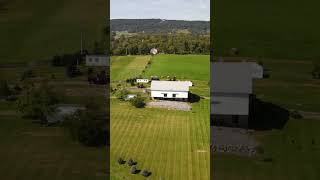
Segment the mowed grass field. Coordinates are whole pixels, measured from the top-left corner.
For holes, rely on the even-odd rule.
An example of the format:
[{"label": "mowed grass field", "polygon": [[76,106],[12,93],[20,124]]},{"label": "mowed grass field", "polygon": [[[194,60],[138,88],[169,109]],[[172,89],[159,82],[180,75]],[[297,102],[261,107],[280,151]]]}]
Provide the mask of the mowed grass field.
[{"label": "mowed grass field", "polygon": [[320,6],[319,0],[309,0],[304,3],[298,0],[270,0],[266,1],[246,0],[237,1],[229,0],[221,0],[219,1],[214,1],[211,5],[212,16],[214,19],[214,23],[211,23],[212,39],[212,43],[214,47],[216,56],[228,56],[230,48],[239,48],[240,56],[249,57],[266,57],[280,59],[312,59],[319,58],[318,48],[320,45],[320,35],[319,37],[320,26],[317,22],[319,15],[318,7]]},{"label": "mowed grass field", "polygon": [[102,36],[102,31],[107,22],[108,2],[103,0],[95,0],[91,1],[79,0],[50,0],[46,1],[36,0],[1,0],[1,5],[0,9],[4,9],[0,13],[0,63],[21,63],[35,61],[45,60],[52,57],[53,55],[74,52],[80,50],[80,44],[81,32],[84,38],[83,47],[88,49],[92,47],[95,41],[99,41]]},{"label": "mowed grass field", "polygon": [[111,61],[110,80],[113,81],[124,81],[128,78],[132,78],[137,76],[141,74],[148,62],[151,58],[151,56],[117,56],[115,57],[111,57]]},{"label": "mowed grass field", "polygon": [[[134,107],[127,102],[123,102],[116,99],[111,99],[111,117],[110,121],[111,135],[111,155],[110,159],[111,175],[112,179],[145,179],[141,174],[131,175],[129,165],[118,165],[117,160],[120,156],[126,160],[131,158],[138,162],[137,167],[141,170],[147,169],[152,172],[151,179],[199,179],[203,180],[210,179],[210,153],[209,149],[210,131],[210,100],[207,98],[192,104],[192,111],[188,112],[153,108],[138,109]],[[181,76],[181,69],[185,68],[185,80],[193,80],[194,73],[191,69],[192,61],[196,64],[199,60],[202,65],[202,72],[208,72],[207,76],[203,75],[198,77],[197,82],[202,82],[201,86],[197,87],[196,91],[202,92],[201,96],[209,95],[209,85],[204,83],[209,81],[209,72],[205,69],[209,67],[209,55],[205,64],[203,56],[199,56],[199,59],[192,55],[177,56],[173,55],[158,55],[153,57],[151,65],[146,69],[145,74],[140,71],[141,74],[146,77],[152,76],[176,75],[178,80]],[[128,71],[125,67],[122,69],[113,67],[115,60],[111,65],[111,75],[119,72],[112,71]],[[134,61],[135,57],[117,57],[117,61],[130,59]],[[167,67],[178,66],[169,71],[164,64],[166,63]],[[201,65],[198,65],[197,69],[201,70]],[[173,74],[165,74],[170,71]],[[183,62],[184,58],[188,62]],[[167,61],[163,63],[162,59]]]},{"label": "mowed grass field", "polygon": [[[282,130],[255,131],[254,135],[261,144],[264,150],[263,154],[253,158],[242,157],[224,154],[212,154],[211,170],[213,175],[211,179],[218,179],[231,180],[235,179],[244,180],[266,180],[270,179],[279,180],[298,180],[302,179],[315,180],[320,179],[320,135],[319,131],[320,127],[320,100],[320,81],[312,79],[311,72],[313,66],[312,61],[302,60],[282,60],[264,59],[263,62],[266,68],[270,70],[271,75],[269,79],[256,80],[254,83],[254,93],[262,100],[276,104],[289,110],[296,110],[317,113],[313,115],[301,113],[304,117],[301,119],[289,119]],[[271,161],[263,161],[263,159],[271,159]]]},{"label": "mowed grass field", "polygon": [[[0,169],[2,179],[11,180],[19,179],[34,180],[72,179],[79,180],[97,179],[101,180],[106,179],[107,175],[108,157],[108,151],[107,147],[94,148],[86,147],[71,138],[68,131],[64,128],[59,126],[55,127],[47,127],[33,122],[29,119],[22,119],[20,114],[17,110],[17,106],[16,102],[10,102],[0,99],[0,160],[1,158]],[[86,81],[86,77],[82,76],[75,78],[68,78],[65,73],[65,68],[59,67],[52,67],[44,65],[37,65],[33,67],[35,75],[42,78],[46,78],[48,83],[59,95],[60,103],[75,104],[84,104],[92,100],[107,110],[105,94],[106,92],[105,86],[101,86],[89,85]],[[28,67],[22,66],[15,66],[11,67],[0,67],[0,79],[6,79],[11,86],[19,82],[21,74]],[[81,67],[82,72],[86,71],[86,67]],[[55,79],[51,79],[51,74],[55,74]]]}]

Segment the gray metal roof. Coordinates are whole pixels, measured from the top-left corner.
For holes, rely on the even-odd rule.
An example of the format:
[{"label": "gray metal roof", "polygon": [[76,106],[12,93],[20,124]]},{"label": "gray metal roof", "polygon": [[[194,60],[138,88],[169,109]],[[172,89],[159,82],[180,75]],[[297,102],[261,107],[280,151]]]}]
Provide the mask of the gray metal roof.
[{"label": "gray metal roof", "polygon": [[211,65],[211,93],[244,93],[248,94],[252,93],[252,63],[244,62],[212,62]]},{"label": "gray metal roof", "polygon": [[152,82],[151,80],[151,91],[189,91],[190,81],[157,81],[153,80]]}]

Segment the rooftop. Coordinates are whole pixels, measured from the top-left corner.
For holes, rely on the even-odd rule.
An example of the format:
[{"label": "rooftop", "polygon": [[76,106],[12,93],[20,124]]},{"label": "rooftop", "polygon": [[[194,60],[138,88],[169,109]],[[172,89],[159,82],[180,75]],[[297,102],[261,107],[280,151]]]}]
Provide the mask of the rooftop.
[{"label": "rooftop", "polygon": [[151,90],[164,91],[189,91],[190,81],[157,81],[153,80],[152,82],[151,80]]},{"label": "rooftop", "polygon": [[262,67],[255,63],[251,62],[212,62],[211,65],[211,93],[244,93],[248,94],[252,93],[252,78],[260,78],[263,70]]}]

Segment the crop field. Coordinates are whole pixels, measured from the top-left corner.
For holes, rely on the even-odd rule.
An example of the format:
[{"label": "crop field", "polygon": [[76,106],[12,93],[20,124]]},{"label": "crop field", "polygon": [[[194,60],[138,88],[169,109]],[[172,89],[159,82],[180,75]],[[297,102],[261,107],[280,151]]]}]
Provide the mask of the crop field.
[{"label": "crop field", "polygon": [[214,16],[214,23],[211,23],[211,30],[213,33],[212,43],[214,47],[216,56],[228,56],[230,48],[238,48],[240,53],[239,55],[243,57],[266,57],[278,59],[312,59],[319,58],[318,48],[320,45],[320,37],[318,32],[320,31],[320,25],[316,23],[319,16],[318,9],[320,2],[316,0],[308,0],[305,4],[298,0],[285,1],[287,0],[270,0],[266,1],[246,0],[239,1],[227,0],[221,0],[211,3],[212,18]]},{"label": "crop field", "polygon": [[151,58],[151,56],[120,56],[116,57],[112,57],[111,60],[112,65],[111,68],[111,72],[110,77],[111,81],[124,80],[128,78],[132,78],[142,74],[141,73],[145,68],[145,67],[148,63],[148,62]]},{"label": "crop field", "polygon": [[289,110],[299,110],[304,118],[298,119],[290,118],[282,129],[276,129],[264,131],[257,131],[253,134],[261,144],[264,152],[262,154],[252,158],[222,154],[211,154],[212,162],[211,170],[214,175],[212,179],[218,179],[231,180],[235,179],[244,180],[268,179],[281,180],[298,180],[302,179],[315,180],[320,178],[319,168],[320,166],[320,135],[319,131],[320,125],[320,102],[316,99],[320,99],[320,84],[319,80],[312,79],[311,73],[313,66],[312,61],[304,60],[283,60],[263,59],[264,67],[270,70],[270,78],[254,81],[254,92],[258,97],[264,101],[273,103]]},{"label": "crop field", "polygon": [[[89,179],[105,179],[107,175],[106,173],[108,152],[106,147],[96,148],[86,147],[71,138],[68,131],[59,126],[47,127],[34,122],[30,119],[21,118],[21,114],[17,110],[17,102],[7,101],[0,99],[0,157],[1,161],[0,166],[0,171],[4,179],[8,180],[21,179],[31,180],[72,179],[82,180]],[[75,104],[83,104],[92,99],[102,107],[106,107],[105,93],[105,86],[89,85],[86,81],[86,77],[82,76],[75,78],[66,77],[65,68],[42,65],[36,65],[32,67],[36,76],[40,78],[46,78],[48,83],[59,95],[60,103]],[[7,80],[11,86],[19,82],[21,74],[29,67],[19,66],[14,66],[10,67],[0,67],[0,80]],[[81,67],[82,72],[86,72],[86,67]],[[51,74],[55,74],[55,79],[51,79]]]},{"label": "crop field", "polygon": [[88,1],[80,0],[47,0],[49,1],[33,0],[28,1],[20,0],[0,0],[2,7],[0,7],[0,63],[19,63],[44,60],[53,56],[53,55],[74,52],[80,50],[80,44],[81,32],[84,38],[83,47],[88,49],[92,47],[95,41],[101,39],[102,31],[106,21],[108,5],[107,1],[101,0]]},{"label": "crop field", "polygon": [[[131,175],[130,168],[127,164],[119,165],[117,159],[121,157],[127,161],[130,157],[137,162],[137,168],[142,171],[146,169],[152,172],[150,179],[201,179],[205,180],[210,178],[209,144],[210,136],[209,122],[210,114],[210,102],[208,97],[202,99],[198,102],[192,103],[192,111],[187,112],[175,110],[170,110],[154,108],[148,108],[138,109],[127,103],[114,98],[111,99],[111,117],[110,121],[111,135],[111,155],[110,159],[111,175],[111,179],[146,179],[140,174]],[[151,58],[152,64],[145,70],[145,74],[141,71],[142,76],[166,76],[175,74],[178,80],[183,75],[185,80],[193,80],[194,73],[190,67],[192,65],[191,61],[197,62],[196,56],[189,55],[179,56],[158,55]],[[198,56],[201,65],[197,65],[197,69],[208,73],[207,76],[203,74],[196,79],[201,85],[195,89],[191,89],[192,93],[198,94],[204,97],[209,94],[209,85],[204,83],[209,81],[209,70],[205,69],[209,67],[209,57]],[[123,59],[134,59],[137,57],[118,57],[111,65],[111,75],[117,73],[119,74],[123,72],[112,72],[115,71],[127,71],[126,67],[122,69],[112,67],[116,61]],[[175,65],[179,67],[169,69],[170,65]],[[185,67],[186,73],[182,73],[181,67]],[[169,66],[164,65],[169,62]],[[171,74],[166,74],[166,72],[171,72]],[[183,61],[184,58],[187,62]]]}]

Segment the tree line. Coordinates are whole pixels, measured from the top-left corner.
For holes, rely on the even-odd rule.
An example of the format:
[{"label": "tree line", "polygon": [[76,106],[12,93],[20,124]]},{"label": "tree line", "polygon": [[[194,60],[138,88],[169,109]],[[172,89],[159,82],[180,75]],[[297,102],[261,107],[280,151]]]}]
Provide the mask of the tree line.
[{"label": "tree line", "polygon": [[117,38],[113,32],[111,39],[111,55],[139,55],[150,54],[150,50],[153,48],[157,48],[159,53],[172,54],[210,54],[210,36],[206,35],[194,35],[190,33],[180,33],[158,34],[154,34],[154,35],[142,33],[131,37],[127,37],[123,35]]}]

